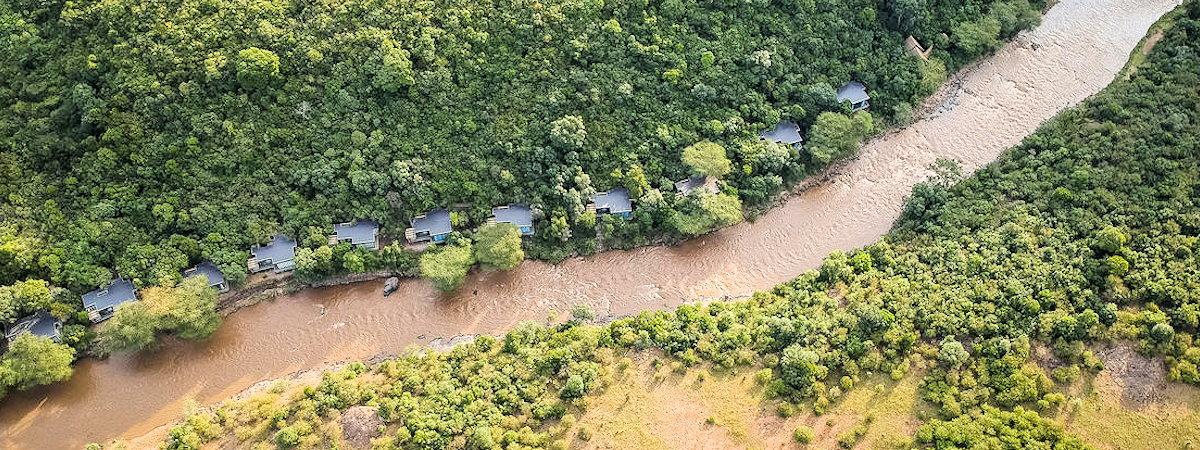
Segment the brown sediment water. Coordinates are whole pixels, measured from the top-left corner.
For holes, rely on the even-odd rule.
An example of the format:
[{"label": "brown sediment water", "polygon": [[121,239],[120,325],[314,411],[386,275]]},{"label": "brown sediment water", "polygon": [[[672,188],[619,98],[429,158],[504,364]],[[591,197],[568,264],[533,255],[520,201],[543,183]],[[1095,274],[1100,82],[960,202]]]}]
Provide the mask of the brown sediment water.
[{"label": "brown sediment water", "polygon": [[817,265],[830,251],[850,249],[871,243],[888,231],[912,185],[928,177],[927,167],[938,158],[958,159],[968,171],[987,164],[1059,111],[1099,91],[1117,75],[1132,50],[1155,20],[1177,5],[1180,0],[1063,0],[1048,11],[1038,29],[1027,32],[941,89],[922,121],[865,144],[858,158],[839,167],[828,182],[805,191],[751,223],[745,223],[675,246],[608,252],[555,265],[529,261],[506,273],[477,273],[454,295],[441,295],[421,280],[403,280],[396,294],[383,299],[381,281],[306,290],[232,313],[210,340],[198,343],[170,342],[157,352],[81,361],[70,381],[28,392],[12,394],[0,405],[0,449],[77,448],[88,442],[140,435],[177,418],[188,399],[211,404],[261,381],[334,362],[398,353],[407,347],[464,334],[499,333],[524,320],[543,320],[552,312],[567,312],[575,305],[587,305],[600,315],[623,315],[650,309],[667,308],[692,300],[742,296],[771,287]]}]

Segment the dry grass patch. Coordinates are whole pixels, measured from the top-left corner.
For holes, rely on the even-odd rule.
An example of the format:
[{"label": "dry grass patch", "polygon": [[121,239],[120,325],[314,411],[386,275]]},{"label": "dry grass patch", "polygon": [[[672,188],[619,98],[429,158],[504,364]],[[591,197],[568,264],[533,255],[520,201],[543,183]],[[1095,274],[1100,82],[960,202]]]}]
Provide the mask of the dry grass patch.
[{"label": "dry grass patch", "polygon": [[[785,418],[777,414],[777,401],[766,401],[750,367],[729,373],[697,367],[683,371],[671,359],[648,353],[632,354],[628,369],[615,374],[606,390],[588,399],[586,411],[568,432],[572,448],[599,449],[763,449],[836,448],[839,436],[868,421],[868,431],[856,448],[894,448],[905,444],[919,423],[913,413],[922,407],[917,392],[921,374],[913,373],[896,383],[880,375],[853,389],[825,415],[815,416],[806,406],[793,416]],[[805,447],[794,442],[793,433],[801,425],[813,430],[814,440]]]},{"label": "dry grass patch", "polygon": [[1069,388],[1068,392],[1078,398],[1074,407],[1069,401],[1059,418],[1067,430],[1098,449],[1146,450],[1169,450],[1200,447],[1200,388],[1165,381],[1162,359],[1140,356],[1126,345],[1097,351],[1106,368],[1094,377],[1087,377]]}]

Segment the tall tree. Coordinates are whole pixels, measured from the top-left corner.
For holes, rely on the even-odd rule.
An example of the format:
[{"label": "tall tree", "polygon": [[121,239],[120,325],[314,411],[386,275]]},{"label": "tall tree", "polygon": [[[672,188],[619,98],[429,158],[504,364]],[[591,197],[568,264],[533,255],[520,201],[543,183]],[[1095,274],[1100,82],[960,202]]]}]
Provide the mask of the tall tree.
[{"label": "tall tree", "polygon": [[505,270],[516,267],[526,257],[522,248],[520,231],[511,223],[498,223],[483,226],[476,234],[474,247],[476,260],[487,267]]},{"label": "tall tree", "polygon": [[75,351],[71,347],[55,342],[51,338],[25,333],[18,336],[10,342],[7,352],[0,359],[0,397],[5,387],[13,389],[22,390],[67,379],[72,375],[71,363],[73,362]]},{"label": "tall tree", "polygon": [[709,141],[702,141],[686,147],[682,152],[682,160],[691,170],[696,175],[720,178],[729,173],[731,169],[731,163],[727,156],[726,150],[722,145]]},{"label": "tall tree", "polygon": [[447,246],[433,251],[428,251],[420,257],[420,272],[422,276],[430,280],[441,291],[448,292],[456,290],[462,283],[474,263],[470,242],[465,242]]}]

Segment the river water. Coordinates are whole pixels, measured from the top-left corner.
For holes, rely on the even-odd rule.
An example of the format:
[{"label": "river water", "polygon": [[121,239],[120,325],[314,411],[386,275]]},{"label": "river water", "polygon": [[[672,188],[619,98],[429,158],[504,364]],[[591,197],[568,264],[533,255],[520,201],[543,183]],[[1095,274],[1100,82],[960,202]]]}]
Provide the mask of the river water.
[{"label": "river water", "polygon": [[829,252],[868,245],[888,231],[912,185],[928,177],[926,168],[937,158],[958,159],[968,171],[990,162],[1059,111],[1099,91],[1113,79],[1152,22],[1178,4],[1178,0],[1064,0],[1049,10],[1041,24],[942,89],[933,99],[933,111],[918,123],[865,144],[860,157],[840,167],[829,182],[805,191],[751,223],[744,223],[678,246],[607,252],[554,265],[530,261],[507,273],[475,273],[455,295],[441,295],[421,280],[403,280],[396,295],[381,297],[382,281],[307,290],[243,309],[229,316],[211,339],[200,343],[171,342],[155,353],[82,361],[69,382],[11,395],[0,406],[0,449],[77,448],[87,442],[142,435],[177,418],[188,399],[211,404],[261,381],[330,363],[396,353],[409,346],[429,344],[433,339],[464,334],[499,333],[523,320],[543,320],[583,303],[602,316],[675,306],[692,300],[742,296],[769,288],[819,264]]}]

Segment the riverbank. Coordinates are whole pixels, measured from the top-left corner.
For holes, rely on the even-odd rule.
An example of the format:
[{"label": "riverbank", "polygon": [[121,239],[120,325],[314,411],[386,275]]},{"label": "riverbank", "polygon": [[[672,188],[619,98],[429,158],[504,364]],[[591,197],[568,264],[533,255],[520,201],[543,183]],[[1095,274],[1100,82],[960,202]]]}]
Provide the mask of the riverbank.
[{"label": "riverbank", "polygon": [[397,275],[391,271],[374,271],[370,272],[348,274],[330,277],[316,282],[308,283],[300,282],[289,274],[283,276],[265,277],[261,280],[252,281],[221,296],[218,302],[218,310],[222,316],[227,316],[243,308],[276,298],[280,296],[298,292],[304,289],[308,289],[359,283],[377,280]]},{"label": "riverbank", "polygon": [[[384,300],[378,281],[306,290],[244,308],[230,317],[210,341],[199,343],[169,342],[160,352],[83,362],[70,382],[12,396],[0,413],[0,446],[7,448],[74,448],[85,442],[140,435],[174,419],[190,398],[204,405],[229,396],[257,382],[325,364],[398,352],[411,345],[426,345],[436,336],[498,333],[523,320],[545,320],[551,313],[560,317],[576,305],[585,305],[600,315],[622,315],[648,309],[667,308],[692,300],[742,296],[771,287],[815,266],[832,251],[855,248],[874,241],[889,229],[912,185],[926,178],[928,165],[939,158],[959,159],[968,172],[982,166],[1038,127],[1047,118],[1103,88],[1114,78],[1148,27],[1177,2],[1083,1],[1065,1],[1048,12],[1042,26],[1021,36],[938,93],[944,99],[925,120],[865,144],[858,158],[830,172],[828,181],[809,188],[759,218],[674,247],[654,247],[610,252],[550,265],[530,260],[511,272],[475,273],[457,294],[440,294],[421,281],[404,280],[398,293]],[[78,435],[62,436],[63,429],[81,429]]]}]

